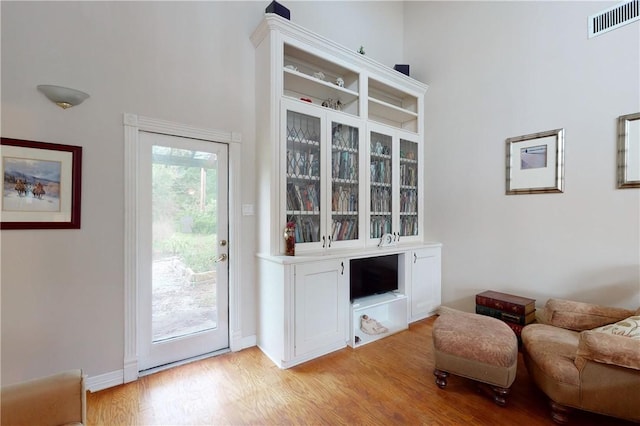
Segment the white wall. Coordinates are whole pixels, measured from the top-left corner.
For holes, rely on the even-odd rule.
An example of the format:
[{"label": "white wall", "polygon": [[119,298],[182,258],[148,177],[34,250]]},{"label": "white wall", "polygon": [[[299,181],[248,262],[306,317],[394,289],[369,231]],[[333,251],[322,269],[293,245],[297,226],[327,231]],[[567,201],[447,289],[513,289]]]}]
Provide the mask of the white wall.
[{"label": "white wall", "polygon": [[[83,146],[82,229],[74,230],[2,231],[1,273],[1,373],[3,385],[69,368],[83,368],[90,378],[123,369],[124,333],[123,248],[124,204],[122,114],[126,112],[211,129],[240,132],[242,136],[242,204],[255,203],[254,159],[254,50],[249,37],[262,18],[266,2],[24,2],[1,1],[2,137],[15,138]],[[282,2],[291,9],[293,21],[355,49],[363,44],[371,58],[391,64],[398,62],[402,49],[402,3],[396,3]],[[240,221],[242,337],[255,335],[255,234],[257,217],[243,216],[231,219]],[[56,84],[84,90],[92,96],[80,106],[63,111],[35,90],[37,84]],[[378,31],[383,24],[388,31]]]},{"label": "white wall", "polygon": [[[573,297],[631,307],[639,305],[640,190],[615,190],[615,117],[640,110],[638,23],[591,40],[586,40],[586,16],[611,3],[433,2],[282,2],[291,9],[293,21],[356,50],[362,44],[369,56],[385,64],[410,63],[412,76],[431,85],[427,95],[427,238],[443,242],[443,296],[445,303],[471,309],[473,293],[489,288],[525,294],[543,301],[550,296]],[[68,368],[82,367],[92,377],[121,369],[123,360],[123,111],[206,128],[242,132],[243,139],[242,203],[254,203],[253,48],[248,38],[259,22],[267,2],[13,2],[1,1],[2,136],[83,146],[84,154],[81,230],[2,231],[1,273],[2,383],[10,383]],[[566,192],[562,194],[504,196],[504,142],[505,138],[559,127],[566,128]],[[246,337],[255,334],[254,239],[257,217],[243,216],[241,248],[242,334]],[[80,106],[64,111],[47,101],[34,87],[45,83],[65,85],[87,91],[92,97]]]},{"label": "white wall", "polygon": [[[640,25],[639,21],[592,39],[587,38],[587,16],[619,2],[588,2],[406,2],[405,7],[405,54],[414,77],[431,85],[426,97],[426,207],[429,239],[443,242],[443,303],[473,311],[475,293],[489,288],[534,297],[540,307],[549,297],[562,297],[632,308],[640,307],[640,189],[616,189],[616,117],[640,111]],[[566,189],[563,194],[505,195],[505,138],[564,127],[565,131]]]}]

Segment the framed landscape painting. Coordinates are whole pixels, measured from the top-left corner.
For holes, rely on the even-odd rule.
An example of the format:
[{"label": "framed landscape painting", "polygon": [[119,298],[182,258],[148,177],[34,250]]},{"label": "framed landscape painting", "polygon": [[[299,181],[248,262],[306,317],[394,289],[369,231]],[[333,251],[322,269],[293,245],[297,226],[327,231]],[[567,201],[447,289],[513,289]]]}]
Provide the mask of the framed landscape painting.
[{"label": "framed landscape painting", "polygon": [[3,181],[0,215],[0,229],[80,229],[82,147],[5,138],[1,138],[0,151],[1,158],[0,171]]}]

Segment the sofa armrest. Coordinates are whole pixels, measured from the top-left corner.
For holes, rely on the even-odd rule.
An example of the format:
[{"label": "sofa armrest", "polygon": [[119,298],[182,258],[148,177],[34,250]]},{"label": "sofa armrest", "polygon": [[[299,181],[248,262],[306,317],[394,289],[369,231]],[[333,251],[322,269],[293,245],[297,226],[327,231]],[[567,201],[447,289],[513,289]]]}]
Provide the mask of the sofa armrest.
[{"label": "sofa armrest", "polygon": [[597,331],[582,331],[579,336],[579,341],[575,361],[576,366],[581,370],[587,361],[591,361],[640,370],[640,340],[624,336],[605,333]]},{"label": "sofa armrest", "polygon": [[1,407],[0,412],[2,425],[47,425],[86,424],[86,398],[84,378],[81,370],[71,370],[50,376],[2,387],[0,395]]},{"label": "sofa armrest", "polygon": [[608,307],[589,303],[552,298],[547,301],[542,314],[539,319],[541,322],[558,327],[576,331],[580,331],[589,330],[599,326],[613,323],[633,315],[634,311],[622,308]]}]

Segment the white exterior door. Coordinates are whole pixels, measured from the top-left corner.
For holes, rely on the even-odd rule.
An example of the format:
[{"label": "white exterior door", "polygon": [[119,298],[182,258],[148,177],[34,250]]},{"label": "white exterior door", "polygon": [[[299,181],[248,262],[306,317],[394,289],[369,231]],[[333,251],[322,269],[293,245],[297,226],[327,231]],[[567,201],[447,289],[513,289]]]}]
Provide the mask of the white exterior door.
[{"label": "white exterior door", "polygon": [[229,348],[228,278],[228,148],[226,144],[152,133],[140,132],[139,140],[138,211],[137,218],[138,240],[138,369],[142,371]]}]

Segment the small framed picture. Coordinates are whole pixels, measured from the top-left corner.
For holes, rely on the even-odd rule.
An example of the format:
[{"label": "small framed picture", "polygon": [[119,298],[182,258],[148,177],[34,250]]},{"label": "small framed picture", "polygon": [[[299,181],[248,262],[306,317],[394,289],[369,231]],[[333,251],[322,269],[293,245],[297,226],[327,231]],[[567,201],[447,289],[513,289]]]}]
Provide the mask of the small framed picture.
[{"label": "small framed picture", "polygon": [[640,188],[640,113],[635,113],[618,117],[618,163],[617,167],[618,173],[618,188]]},{"label": "small framed picture", "polygon": [[553,130],[510,138],[506,139],[506,195],[544,193],[562,193],[564,189],[564,129]]},{"label": "small framed picture", "polygon": [[1,202],[1,216],[0,229],[67,229],[80,228],[82,147],[5,138],[1,138],[1,157],[0,172],[3,178],[3,188]]}]

